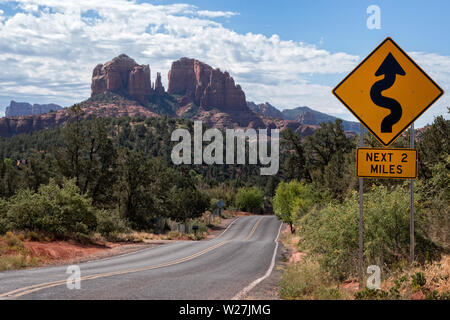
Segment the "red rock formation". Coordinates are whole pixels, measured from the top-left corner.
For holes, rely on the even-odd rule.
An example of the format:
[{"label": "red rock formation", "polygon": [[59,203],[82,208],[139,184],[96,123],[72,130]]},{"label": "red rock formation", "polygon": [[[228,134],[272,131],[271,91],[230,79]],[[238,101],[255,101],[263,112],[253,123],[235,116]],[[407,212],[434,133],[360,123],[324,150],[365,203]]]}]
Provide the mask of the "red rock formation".
[{"label": "red rock formation", "polygon": [[132,59],[124,54],[122,54],[103,65],[99,64],[94,68],[93,73],[91,87],[91,97],[108,91],[118,93],[124,93],[136,99],[145,105],[148,99],[153,95],[153,91],[150,80],[150,69],[148,65],[139,65]]},{"label": "red rock formation", "polygon": [[164,94],[165,93],[165,89],[163,85],[162,86],[161,78],[161,74],[158,72],[157,71],[157,75],[154,88],[155,93],[160,96]]},{"label": "red rock formation", "polygon": [[224,112],[248,112],[249,110],[247,106],[244,92],[239,85],[235,85],[233,78],[226,72],[222,72],[218,69],[214,69],[208,65],[194,59],[182,58],[172,63],[169,75],[168,93],[183,95],[189,98],[192,102],[206,110],[216,108]]},{"label": "red rock formation", "polygon": [[131,71],[129,75],[129,81],[128,94],[133,97],[136,97],[140,102],[145,103],[147,100],[153,93],[150,82],[150,69],[148,65],[141,65],[139,66],[135,66]]}]

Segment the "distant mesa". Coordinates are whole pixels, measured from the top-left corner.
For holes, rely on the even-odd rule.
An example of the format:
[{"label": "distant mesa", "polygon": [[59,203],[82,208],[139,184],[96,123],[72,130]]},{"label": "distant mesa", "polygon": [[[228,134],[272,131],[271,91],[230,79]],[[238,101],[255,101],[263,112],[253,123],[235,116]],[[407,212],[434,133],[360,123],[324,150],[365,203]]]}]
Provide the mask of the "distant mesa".
[{"label": "distant mesa", "polygon": [[35,104],[31,105],[30,103],[24,102],[17,102],[11,99],[10,105],[6,107],[5,114],[6,117],[22,116],[35,115],[44,114],[52,111],[56,111],[62,109],[62,107],[56,104],[50,103],[52,104]]}]

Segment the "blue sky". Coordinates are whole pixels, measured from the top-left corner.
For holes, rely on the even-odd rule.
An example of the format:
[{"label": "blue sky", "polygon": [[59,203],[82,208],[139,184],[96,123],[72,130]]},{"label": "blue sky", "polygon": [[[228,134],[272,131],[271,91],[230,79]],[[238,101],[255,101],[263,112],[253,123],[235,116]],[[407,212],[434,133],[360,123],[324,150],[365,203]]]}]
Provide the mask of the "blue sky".
[{"label": "blue sky", "polygon": [[[225,25],[240,33],[253,32],[267,35],[277,34],[284,40],[304,41],[334,51],[343,51],[361,55],[367,54],[381,41],[388,36],[393,37],[406,51],[431,51],[437,53],[450,55],[450,42],[445,40],[445,32],[450,32],[450,1],[442,0],[343,0],[302,0],[259,1],[255,0],[201,0],[187,2],[205,10],[218,11],[230,11],[239,13],[239,15],[221,20]],[[382,24],[381,30],[370,30],[366,28],[366,22],[368,15],[366,11],[367,7],[374,4],[379,6],[381,10]],[[167,1],[162,0],[153,2],[162,4],[173,3],[179,3],[179,1]]]},{"label": "blue sky", "polygon": [[[243,88],[248,99],[258,103],[268,101],[281,109],[304,105],[349,120],[355,119],[331,94],[331,89],[386,37],[390,36],[421,65],[444,90],[450,91],[450,44],[448,40],[450,1],[442,0],[418,1],[345,0],[337,1],[326,0],[304,1],[285,0],[275,1],[227,0],[169,1],[165,0],[143,1],[112,0],[108,1],[87,1],[25,0],[18,2],[0,0],[0,98],[0,114],[11,99],[36,103],[55,102],[66,106],[87,98],[90,93],[90,78],[93,67],[98,63],[103,63],[124,51],[139,63],[150,64],[153,79],[157,72],[163,73],[163,83],[167,86],[166,76],[172,61],[184,56],[195,58],[228,71]],[[435,115],[443,114],[448,117],[447,111],[450,101],[446,93],[416,124],[422,126],[432,121]],[[378,5],[381,10],[381,30],[370,30],[365,26],[368,15],[365,11],[369,5]]]}]

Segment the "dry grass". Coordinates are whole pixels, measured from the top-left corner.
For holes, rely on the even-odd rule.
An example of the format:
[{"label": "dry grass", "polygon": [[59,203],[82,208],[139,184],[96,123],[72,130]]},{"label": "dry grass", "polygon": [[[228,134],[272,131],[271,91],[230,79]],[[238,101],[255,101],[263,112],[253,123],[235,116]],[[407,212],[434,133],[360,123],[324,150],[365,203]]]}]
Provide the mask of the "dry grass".
[{"label": "dry grass", "polygon": [[282,232],[280,236],[280,240],[285,247],[288,247],[295,252],[297,252],[298,244],[300,240],[300,237],[296,234],[292,234],[289,229],[290,228],[285,228]]},{"label": "dry grass", "polygon": [[[439,295],[450,295],[450,255],[446,255],[438,262],[430,263],[424,266],[416,267],[406,270],[401,273],[395,274],[391,276],[382,283],[382,290],[387,291],[395,285],[395,281],[404,276],[408,280],[399,288],[400,298],[405,299],[419,299],[432,298],[431,293],[435,292]],[[411,282],[410,280],[421,272],[425,277],[426,283],[422,286],[418,286]]]},{"label": "dry grass", "polygon": [[316,260],[306,258],[298,263],[290,263],[284,273],[282,279],[280,286],[280,296],[282,299],[309,300],[343,300],[352,298],[350,294],[334,281],[331,281],[329,275],[323,272]]},{"label": "dry grass", "polygon": [[316,260],[302,252],[298,252],[298,244],[301,238],[296,234],[292,234],[288,228],[285,228],[280,236],[280,240],[284,247],[289,248],[290,256],[287,262],[287,266],[284,271],[280,285],[280,296],[282,299],[295,300],[337,300],[352,299],[352,294],[335,281],[332,281],[328,274],[324,273]]},{"label": "dry grass", "polygon": [[37,265],[39,261],[37,258],[33,257],[30,251],[24,246],[23,242],[24,236],[22,235],[17,236],[10,232],[7,232],[5,236],[0,237],[0,271],[11,270],[19,269]]}]

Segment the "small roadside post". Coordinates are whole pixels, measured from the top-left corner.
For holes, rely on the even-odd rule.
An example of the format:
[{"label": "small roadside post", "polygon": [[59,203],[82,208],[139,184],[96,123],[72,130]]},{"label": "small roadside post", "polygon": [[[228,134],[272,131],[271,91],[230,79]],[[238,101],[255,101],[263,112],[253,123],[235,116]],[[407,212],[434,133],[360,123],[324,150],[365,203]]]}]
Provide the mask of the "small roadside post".
[{"label": "small roadside post", "polygon": [[223,208],[225,204],[224,201],[220,199],[216,204],[219,209],[219,214],[217,215],[221,216],[223,212]]},{"label": "small roadside post", "polygon": [[[414,225],[414,213],[415,215],[414,208],[414,179],[411,179],[410,182],[410,264],[414,264],[415,254],[415,246]],[[412,123],[410,129],[410,148],[414,150],[415,140],[414,123]]]},{"label": "small roadside post", "polygon": [[198,225],[193,225],[192,228],[193,232],[194,230],[194,235],[197,235]]},{"label": "small roadside post", "polygon": [[[363,181],[364,177],[359,177],[359,259],[358,263],[359,269],[358,267],[359,273],[359,285],[361,289],[364,284],[363,261]],[[364,127],[360,122],[360,131],[359,146],[362,147],[364,146]]]}]

